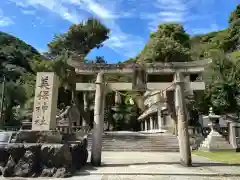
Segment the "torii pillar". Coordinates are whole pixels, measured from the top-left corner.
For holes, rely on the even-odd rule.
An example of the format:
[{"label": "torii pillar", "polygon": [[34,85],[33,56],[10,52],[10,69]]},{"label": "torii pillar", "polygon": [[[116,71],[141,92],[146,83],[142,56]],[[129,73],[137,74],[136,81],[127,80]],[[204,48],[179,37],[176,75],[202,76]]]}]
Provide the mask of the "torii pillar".
[{"label": "torii pillar", "polygon": [[104,107],[105,103],[104,102],[105,98],[103,97],[105,96],[104,89],[104,74],[101,72],[99,72],[97,76],[96,83],[95,101],[94,114],[94,122],[92,134],[92,139],[91,158],[91,162],[93,166],[100,166],[101,164],[102,143],[102,137],[104,121]]},{"label": "torii pillar", "polygon": [[180,72],[176,72],[174,76],[175,86],[175,105],[176,113],[178,121],[178,138],[180,151],[181,159],[180,158],[180,163],[185,166],[190,166],[192,165],[192,161],[191,154],[189,138],[188,127],[188,121],[187,119],[185,99],[184,92],[184,83],[183,74]]}]

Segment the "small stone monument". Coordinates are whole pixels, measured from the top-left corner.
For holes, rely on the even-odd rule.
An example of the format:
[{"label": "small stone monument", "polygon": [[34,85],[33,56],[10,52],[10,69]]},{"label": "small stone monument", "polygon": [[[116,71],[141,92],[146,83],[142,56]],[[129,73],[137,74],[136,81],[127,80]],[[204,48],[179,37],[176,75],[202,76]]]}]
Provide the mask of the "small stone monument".
[{"label": "small stone monument", "polygon": [[212,108],[210,108],[209,111],[209,115],[204,117],[207,118],[208,118],[211,123],[209,124],[211,128],[211,130],[209,134],[205,140],[204,140],[199,149],[199,150],[206,151],[212,151],[210,152],[216,151],[233,150],[232,144],[231,146],[223,136],[219,133],[220,127],[219,122],[220,116],[214,114]]},{"label": "small stone monument", "polygon": [[34,104],[34,108],[32,122],[32,130],[52,130],[56,129],[56,116],[57,108],[58,88],[58,79],[56,75],[52,72],[38,72],[37,75],[36,84],[35,95]]},{"label": "small stone monument", "polygon": [[62,137],[59,131],[56,130],[56,115],[57,109],[58,87],[58,78],[54,72],[38,72],[37,74],[35,94],[34,103],[34,107],[32,119],[32,130],[20,130],[18,133],[18,141],[28,143],[59,143],[62,141]]}]

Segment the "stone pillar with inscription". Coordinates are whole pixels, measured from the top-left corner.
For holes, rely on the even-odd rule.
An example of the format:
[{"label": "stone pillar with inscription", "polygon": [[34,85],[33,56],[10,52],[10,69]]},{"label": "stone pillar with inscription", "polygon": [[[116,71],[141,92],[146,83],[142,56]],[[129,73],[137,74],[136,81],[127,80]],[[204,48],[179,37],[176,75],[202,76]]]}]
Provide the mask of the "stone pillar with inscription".
[{"label": "stone pillar with inscription", "polygon": [[51,130],[55,130],[56,128],[56,116],[57,108],[58,88],[59,82],[57,77],[54,72],[38,72],[37,75],[36,84],[35,95],[34,104],[34,108],[32,122],[32,130],[44,131]]}]

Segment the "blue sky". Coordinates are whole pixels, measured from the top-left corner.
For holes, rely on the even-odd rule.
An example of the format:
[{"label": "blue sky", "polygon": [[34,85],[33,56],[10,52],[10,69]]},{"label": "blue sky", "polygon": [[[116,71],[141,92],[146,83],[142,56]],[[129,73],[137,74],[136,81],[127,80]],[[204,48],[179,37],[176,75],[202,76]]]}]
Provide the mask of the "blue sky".
[{"label": "blue sky", "polygon": [[96,56],[104,56],[108,62],[116,62],[125,60],[131,57],[135,57],[143,48],[149,37],[150,32],[154,31],[159,24],[169,22],[177,22],[183,24],[186,31],[192,35],[202,33],[219,30],[228,27],[227,23],[230,12],[234,10],[236,5],[240,3],[240,0],[0,0],[0,30],[9,33],[18,37],[42,52],[47,50],[47,43],[50,42],[55,34],[66,32],[70,25],[74,23],[78,23],[90,17],[95,17],[101,20],[105,25],[111,29],[110,38],[100,50],[93,50],[89,55],[90,59]]}]

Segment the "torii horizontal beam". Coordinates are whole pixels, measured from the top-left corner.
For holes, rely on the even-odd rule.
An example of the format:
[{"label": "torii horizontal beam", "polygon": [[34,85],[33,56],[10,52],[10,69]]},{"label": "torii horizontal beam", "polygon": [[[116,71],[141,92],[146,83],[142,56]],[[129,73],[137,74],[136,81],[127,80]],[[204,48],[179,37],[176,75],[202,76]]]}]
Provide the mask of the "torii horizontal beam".
[{"label": "torii horizontal beam", "polygon": [[207,64],[211,63],[211,59],[199,60],[200,61],[182,62],[160,63],[146,63],[143,65],[141,65],[137,63],[130,63],[110,64],[98,63],[92,64],[88,64],[80,62],[76,59],[72,58],[74,59],[68,61],[69,65],[75,68],[75,72],[79,74],[95,74],[99,72],[110,73],[120,73],[127,74],[132,73],[137,69],[145,69],[146,73],[149,74],[164,74],[175,73],[177,69],[177,71],[185,73],[196,73],[203,72]]},{"label": "torii horizontal beam", "polygon": [[[175,87],[174,87],[173,83],[169,82],[170,83],[147,83],[146,85],[146,89],[141,89],[141,91],[154,90],[166,90],[164,89],[170,90],[168,91],[174,90]],[[119,91],[139,91],[138,89],[134,89],[132,86],[132,83],[108,83],[106,84],[109,89],[111,89]],[[76,83],[76,90],[79,91],[95,91],[96,87],[96,84],[92,83]],[[189,82],[190,84],[190,89],[197,91],[198,90],[205,90],[205,83],[203,82]]]}]

